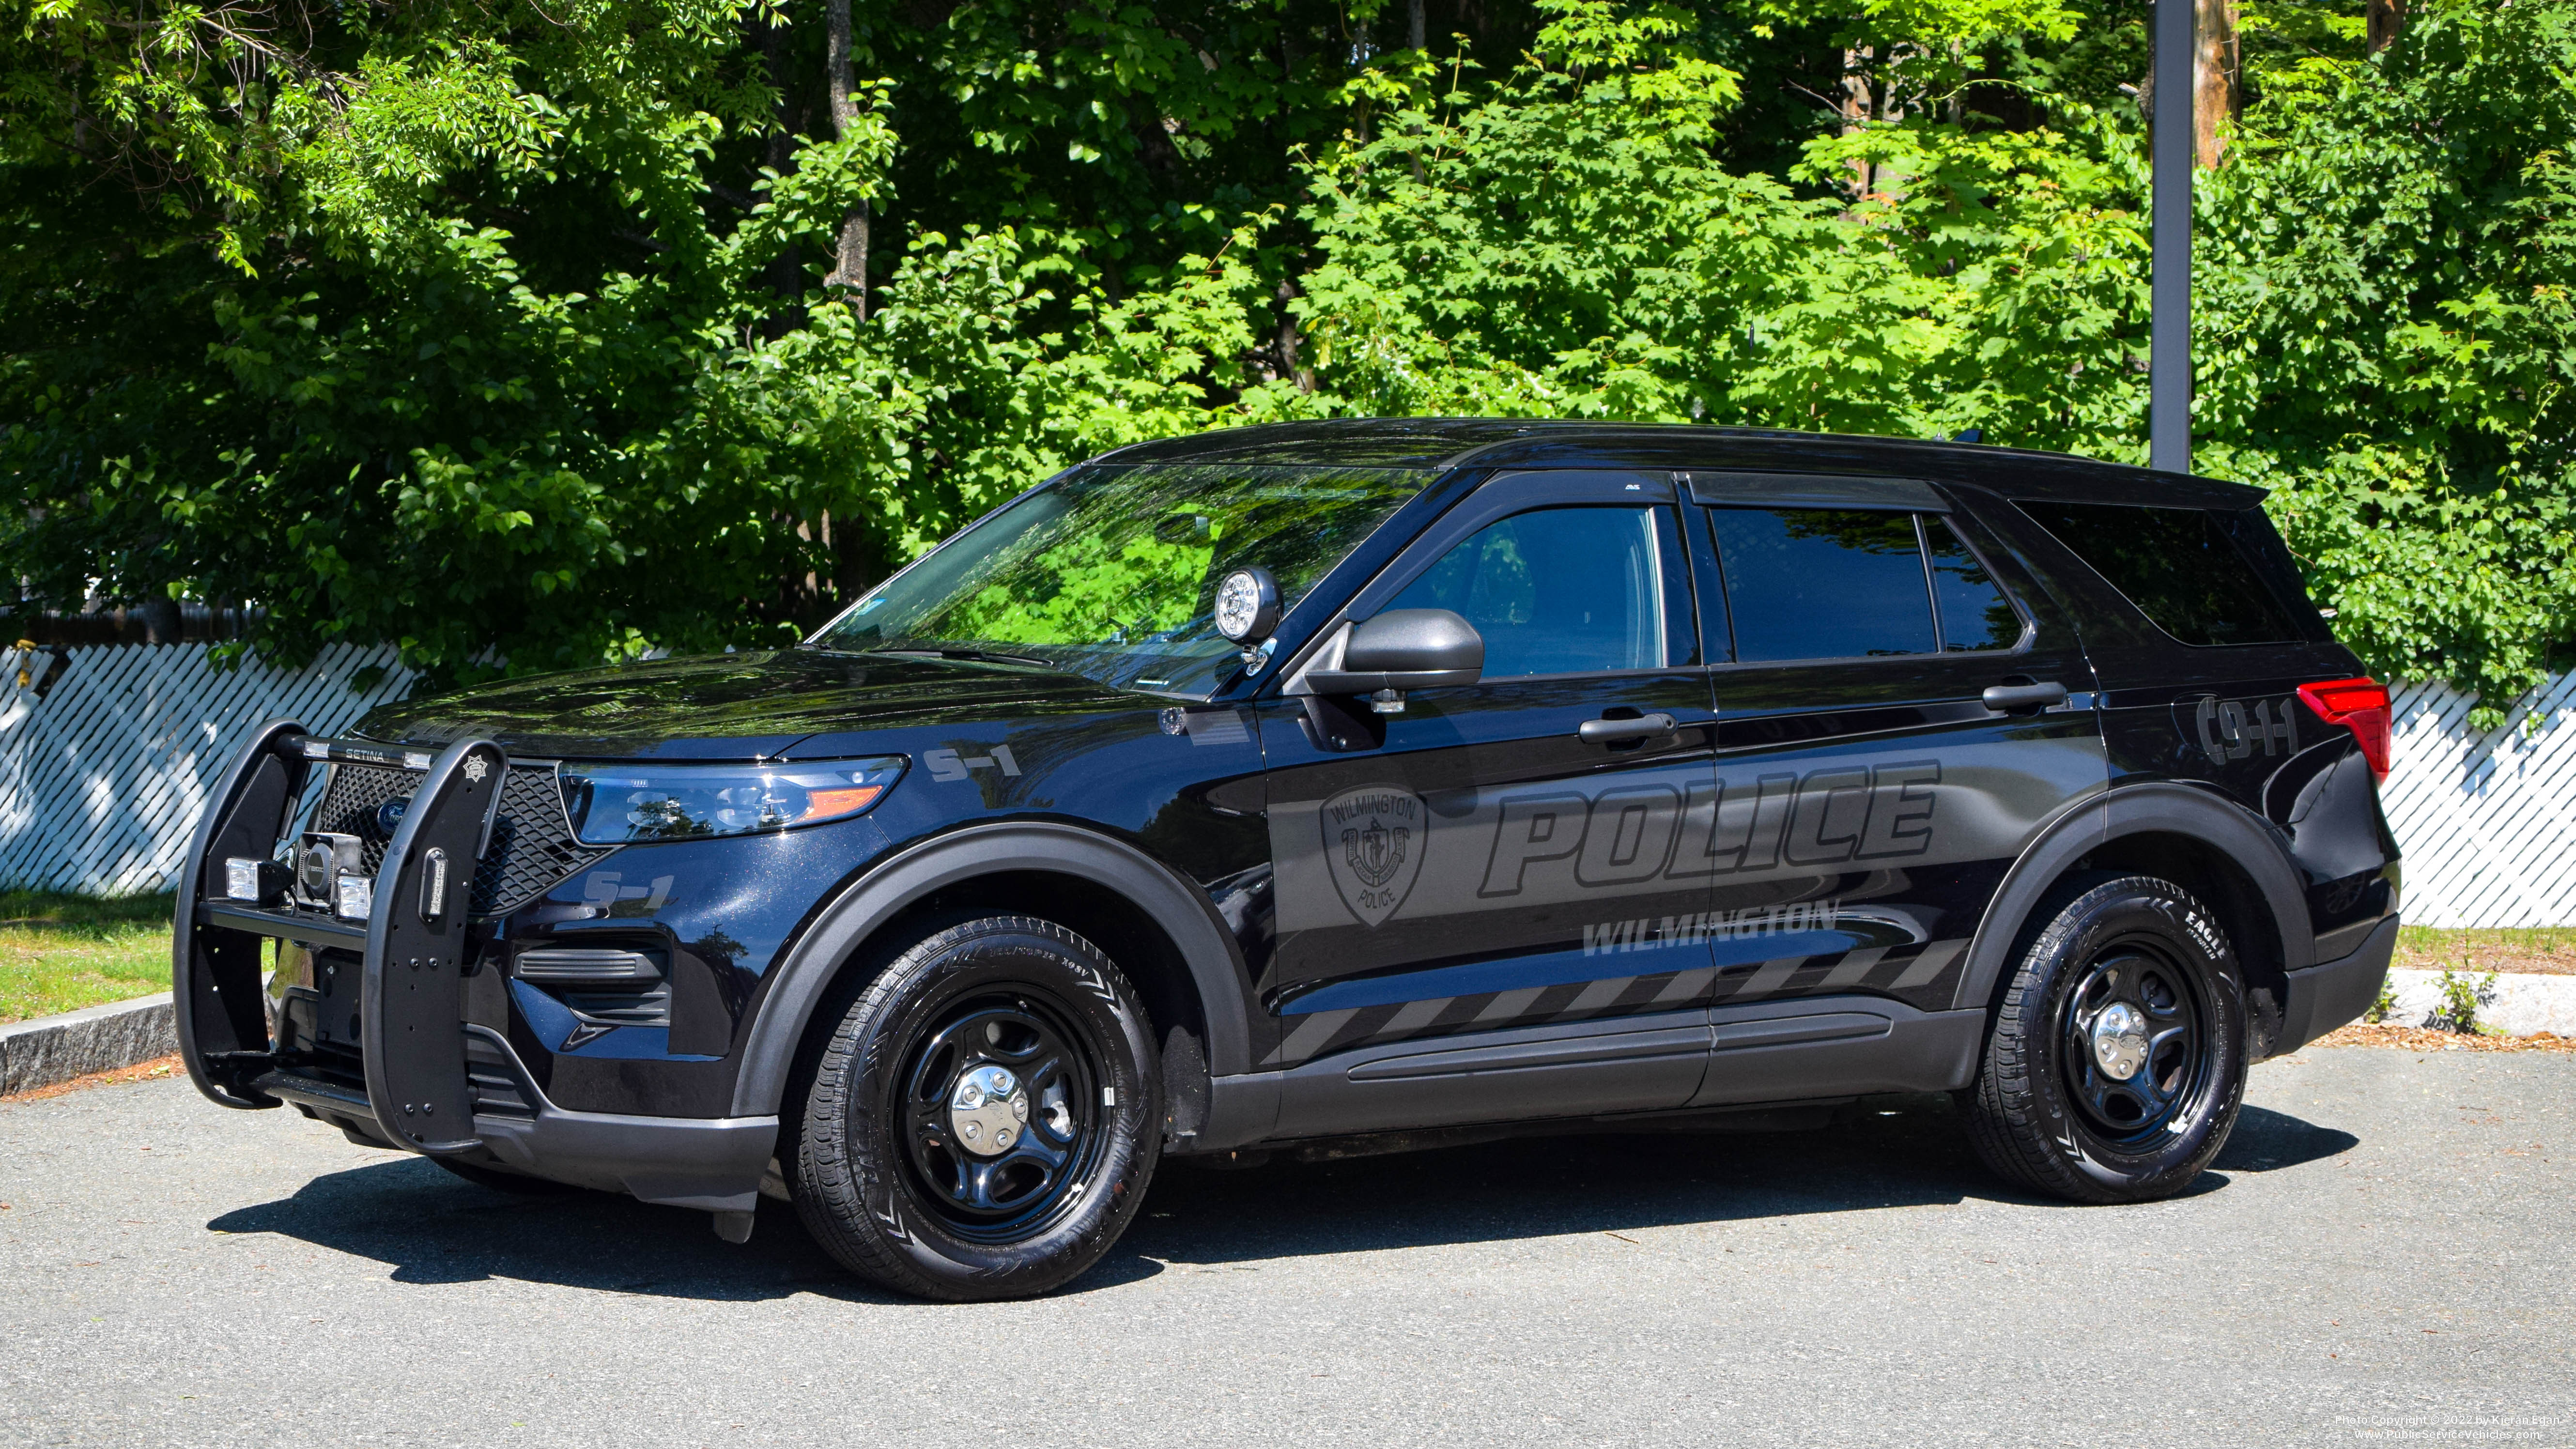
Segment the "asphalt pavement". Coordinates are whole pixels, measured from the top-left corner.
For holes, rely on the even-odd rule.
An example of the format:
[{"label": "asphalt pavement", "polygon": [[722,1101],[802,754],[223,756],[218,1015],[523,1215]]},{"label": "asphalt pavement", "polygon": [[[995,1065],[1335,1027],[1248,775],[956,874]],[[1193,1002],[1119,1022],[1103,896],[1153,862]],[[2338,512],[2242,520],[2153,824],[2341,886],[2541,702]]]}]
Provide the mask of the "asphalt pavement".
[{"label": "asphalt pavement", "polygon": [[1803,1133],[1522,1139],[1418,1154],[1221,1172],[1165,1167],[1126,1241],[1089,1277],[1044,1301],[960,1307],[900,1301],[846,1279],[772,1203],[745,1247],[717,1241],[705,1216],[590,1193],[532,1200],[493,1193],[291,1115],[219,1110],[178,1079],[97,1088],[0,1110],[0,1443],[129,1445],[962,1445],[1665,1443],[2140,1446],[2392,1442],[2576,1444],[2576,1055],[2315,1049],[2257,1069],[2243,1122],[2217,1167],[2184,1199],[2128,1208],[2071,1208],[2008,1192],[1978,1168],[1943,1098],[1872,1103]]}]

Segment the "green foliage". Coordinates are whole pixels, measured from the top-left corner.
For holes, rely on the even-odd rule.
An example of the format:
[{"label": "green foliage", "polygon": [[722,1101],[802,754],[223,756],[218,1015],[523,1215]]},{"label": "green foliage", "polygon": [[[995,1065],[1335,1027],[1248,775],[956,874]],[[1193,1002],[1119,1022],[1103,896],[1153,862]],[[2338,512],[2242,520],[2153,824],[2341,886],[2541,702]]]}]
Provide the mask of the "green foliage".
[{"label": "green foliage", "polygon": [[[1071,460],[1128,441],[1245,421],[1365,413],[1543,414],[1946,436],[2143,459],[2147,304],[2143,4],[1942,0],[1426,0],[1427,45],[1410,44],[1408,6],[1293,0],[853,5],[860,84],[846,134],[829,119],[820,0],[582,0],[564,5],[0,0],[0,470],[13,494],[0,547],[29,604],[178,597],[262,604],[264,653],[293,659],[333,639],[394,641],[437,678],[789,639],[929,543]],[[2576,361],[2576,6],[2433,0],[2391,49],[2365,57],[2358,0],[2243,0],[2244,110],[2199,194],[2197,434],[2203,471],[2262,484],[2317,593],[2373,668],[2481,689],[2489,723],[2576,632],[2576,457],[2567,383]],[[1008,639],[1079,627],[1172,563],[1107,549],[1050,625],[1019,599]],[[827,278],[845,218],[864,204],[873,228],[866,316]]]},{"label": "green foliage", "polygon": [[2445,966],[2438,983],[2441,1004],[2425,1025],[2464,1034],[2472,1034],[2482,1030],[2477,1021],[2477,1013],[2481,1007],[2492,1003],[2497,989],[2496,973],[2491,971],[2480,977],[2464,972],[2455,973]]},{"label": "green foliage", "polygon": [[2250,163],[2217,174],[2209,209],[2219,215],[2199,406],[2218,470],[2277,489],[2272,506],[2323,600],[2340,605],[2339,633],[2387,672],[2451,677],[2502,704],[2537,682],[2552,650],[2575,627],[2576,375],[2576,232],[2569,221],[2576,185],[2565,151],[2576,132],[2576,9],[2546,6],[2435,10],[2376,61],[2335,78],[2327,95]]}]

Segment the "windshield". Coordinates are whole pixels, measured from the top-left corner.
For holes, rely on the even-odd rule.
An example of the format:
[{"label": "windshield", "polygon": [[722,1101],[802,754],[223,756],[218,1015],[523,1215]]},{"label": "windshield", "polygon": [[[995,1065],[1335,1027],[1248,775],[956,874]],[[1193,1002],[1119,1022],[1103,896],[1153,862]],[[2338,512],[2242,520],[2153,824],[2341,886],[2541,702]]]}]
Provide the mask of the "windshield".
[{"label": "windshield", "polygon": [[1117,686],[1186,694],[1210,693],[1239,662],[1235,647],[1216,632],[1211,619],[1215,584],[1234,568],[1257,563],[1276,576],[1283,610],[1292,609],[1324,574],[1435,476],[1428,470],[1186,464],[1096,467],[1080,470],[1033,492],[963,533],[862,600],[811,640],[813,647],[852,652],[927,652],[1048,665]]}]

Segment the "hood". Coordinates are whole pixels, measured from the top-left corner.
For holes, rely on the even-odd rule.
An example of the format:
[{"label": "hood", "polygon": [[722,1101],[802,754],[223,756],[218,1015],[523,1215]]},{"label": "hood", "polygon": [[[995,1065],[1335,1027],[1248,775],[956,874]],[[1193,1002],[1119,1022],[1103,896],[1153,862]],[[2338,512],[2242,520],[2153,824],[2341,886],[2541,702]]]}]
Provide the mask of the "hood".
[{"label": "hood", "polygon": [[994,663],[842,654],[800,648],[674,659],[508,680],[386,706],[367,715],[351,733],[383,743],[436,747],[464,738],[492,738],[512,755],[564,758],[744,759],[779,756],[808,736],[1098,712],[1162,702],[1050,669]]}]

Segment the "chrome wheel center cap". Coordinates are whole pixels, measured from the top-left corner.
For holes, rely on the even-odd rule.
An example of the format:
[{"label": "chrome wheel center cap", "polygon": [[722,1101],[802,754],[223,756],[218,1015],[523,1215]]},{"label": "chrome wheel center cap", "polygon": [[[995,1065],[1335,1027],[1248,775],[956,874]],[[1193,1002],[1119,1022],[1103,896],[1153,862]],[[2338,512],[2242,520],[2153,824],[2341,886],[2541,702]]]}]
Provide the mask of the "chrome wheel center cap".
[{"label": "chrome wheel center cap", "polygon": [[2115,1002],[2102,1011],[2091,1029],[2091,1046],[2097,1062],[2105,1073],[2116,1080],[2128,1081],[2145,1066],[2148,1048],[2145,1015],[2127,1002]]},{"label": "chrome wheel center cap", "polygon": [[1031,1106],[1024,1086],[1005,1068],[988,1064],[971,1069],[960,1077],[950,1097],[949,1116],[952,1135],[958,1146],[978,1157],[993,1157],[1007,1151],[1023,1137]]}]

